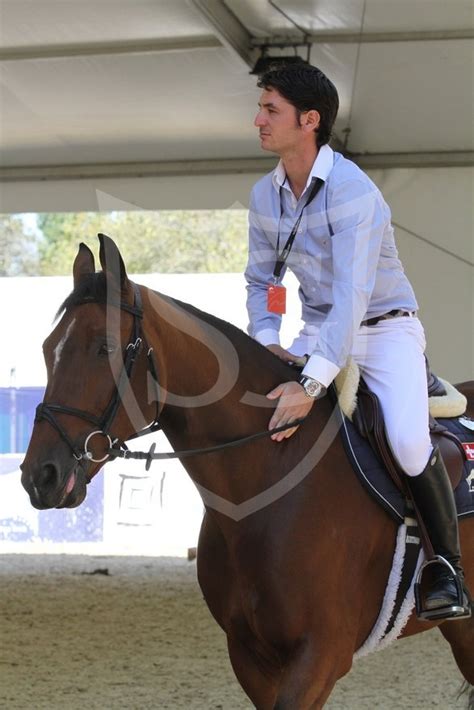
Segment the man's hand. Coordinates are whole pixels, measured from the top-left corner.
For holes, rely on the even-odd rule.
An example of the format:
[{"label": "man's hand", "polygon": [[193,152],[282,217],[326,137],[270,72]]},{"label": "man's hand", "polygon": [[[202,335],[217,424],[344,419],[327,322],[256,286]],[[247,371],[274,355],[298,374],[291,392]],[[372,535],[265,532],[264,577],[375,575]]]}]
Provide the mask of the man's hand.
[{"label": "man's hand", "polygon": [[[268,399],[279,399],[277,407],[269,423],[269,430],[292,422],[307,415],[313,406],[314,400],[309,398],[305,393],[303,387],[295,381],[291,381],[280,385],[266,395]],[[273,441],[281,441],[291,436],[299,428],[296,426],[278,433],[273,434],[271,437]]]},{"label": "man's hand", "polygon": [[272,344],[265,347],[278,357],[285,362],[297,365],[303,367],[306,363],[306,358],[298,356],[286,350],[277,344]]}]

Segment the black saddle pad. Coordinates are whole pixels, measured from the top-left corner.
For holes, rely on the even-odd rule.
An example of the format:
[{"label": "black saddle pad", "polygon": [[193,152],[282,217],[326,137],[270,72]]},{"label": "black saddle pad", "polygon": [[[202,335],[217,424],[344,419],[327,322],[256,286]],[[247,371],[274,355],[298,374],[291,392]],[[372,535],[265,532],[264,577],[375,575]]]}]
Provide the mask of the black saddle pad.
[{"label": "black saddle pad", "polygon": [[[363,485],[376,501],[380,503],[397,523],[403,522],[406,510],[405,500],[392,481],[381,461],[366,440],[358,432],[352,423],[346,417],[342,417],[341,434],[345,449],[357,476]],[[459,519],[474,515],[474,421],[464,417],[437,420],[458,437],[463,444],[468,459],[464,464],[462,480],[455,491],[455,497]]]}]

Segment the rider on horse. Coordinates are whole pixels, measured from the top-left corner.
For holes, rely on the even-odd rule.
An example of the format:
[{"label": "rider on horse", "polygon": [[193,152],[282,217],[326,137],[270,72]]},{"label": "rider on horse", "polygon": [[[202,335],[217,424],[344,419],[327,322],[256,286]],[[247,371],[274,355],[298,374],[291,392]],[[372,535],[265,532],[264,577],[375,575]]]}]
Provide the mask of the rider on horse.
[{"label": "rider on horse", "polygon": [[[259,130],[262,149],[277,153],[281,159],[275,170],[258,181],[253,189],[250,202],[249,259],[246,271],[250,335],[285,361],[293,363],[309,352],[299,382],[284,382],[267,395],[279,401],[268,427],[279,427],[306,416],[351,355],[356,362],[366,382],[379,399],[391,448],[406,476],[409,489],[425,523],[435,553],[446,559],[462,582],[457,514],[452,490],[440,452],[433,449],[429,432],[428,398],[424,352],[426,344],[423,327],[417,316],[418,303],[396,252],[390,210],[377,187],[361,169],[328,146],[339,103],[336,87],[318,68],[304,63],[271,68],[259,78],[258,85],[262,90],[255,125]],[[304,326],[288,352],[279,345],[279,334],[286,293],[280,281],[288,264],[298,280]],[[440,609],[445,610],[444,618],[459,615],[459,596],[455,577],[445,564],[434,565],[433,579],[425,600],[425,609],[436,619]],[[297,427],[271,435],[277,443],[295,433]],[[463,603],[465,615],[469,614],[469,601],[465,593]]]}]

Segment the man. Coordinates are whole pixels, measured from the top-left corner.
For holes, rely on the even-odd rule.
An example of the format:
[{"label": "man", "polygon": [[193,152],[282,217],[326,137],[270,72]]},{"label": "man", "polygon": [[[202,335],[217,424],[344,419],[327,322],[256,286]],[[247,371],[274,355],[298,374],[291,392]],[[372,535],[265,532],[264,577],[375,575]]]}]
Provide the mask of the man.
[{"label": "man", "polygon": [[[278,402],[268,428],[283,426],[307,415],[351,355],[360,367],[365,381],[380,399],[391,447],[408,479],[411,492],[425,520],[435,552],[447,559],[463,581],[454,497],[440,453],[432,449],[428,425],[428,399],[424,357],[425,341],[423,328],[415,313],[418,307],[412,287],[404,273],[394,241],[390,211],[376,185],[352,162],[332,150],[328,144],[339,105],[337,89],[320,70],[304,63],[274,68],[262,75],[257,84],[262,90],[255,122],[263,149],[278,154],[281,160],[274,171],[257,182],[251,194],[249,218],[249,259],[246,272],[250,334],[284,361],[292,362],[309,353],[300,382],[284,382],[267,395]],[[448,618],[471,614],[467,595],[459,606],[455,577],[446,565],[438,565],[424,604],[434,618],[441,608]],[[286,292],[280,281],[288,265],[298,280],[304,327],[288,352],[279,345],[279,333]],[[271,436],[279,443],[297,431],[297,426]]]}]

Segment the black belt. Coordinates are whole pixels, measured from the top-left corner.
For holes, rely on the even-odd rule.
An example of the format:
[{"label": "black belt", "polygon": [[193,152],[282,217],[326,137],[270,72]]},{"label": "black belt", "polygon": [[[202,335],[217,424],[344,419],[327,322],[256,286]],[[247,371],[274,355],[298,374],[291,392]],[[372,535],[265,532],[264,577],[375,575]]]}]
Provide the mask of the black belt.
[{"label": "black belt", "polygon": [[416,311],[410,311],[395,309],[387,313],[377,317],[370,318],[361,322],[361,326],[371,326],[375,325],[380,321],[381,321],[397,317],[416,317]]}]

